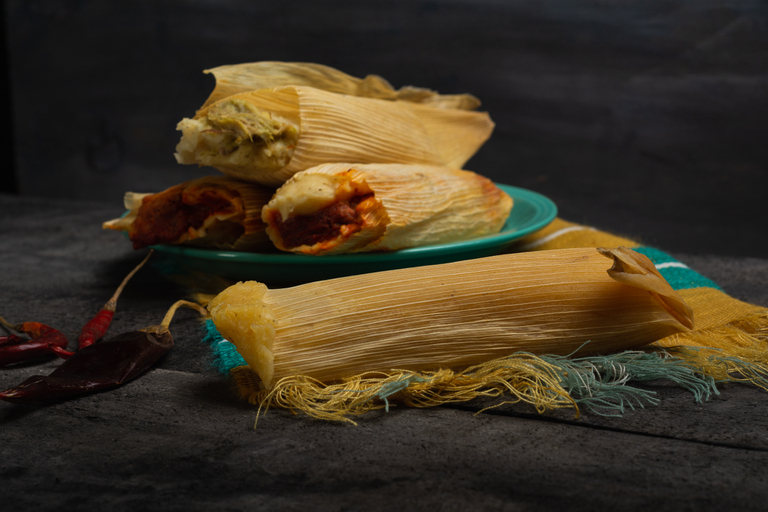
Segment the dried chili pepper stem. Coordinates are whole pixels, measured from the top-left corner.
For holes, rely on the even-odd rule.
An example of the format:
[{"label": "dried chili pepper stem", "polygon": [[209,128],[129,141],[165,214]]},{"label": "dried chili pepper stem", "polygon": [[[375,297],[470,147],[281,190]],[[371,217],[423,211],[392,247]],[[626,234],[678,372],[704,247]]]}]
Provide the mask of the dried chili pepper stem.
[{"label": "dried chili pepper stem", "polygon": [[194,309],[204,317],[208,316],[208,311],[198,304],[189,301],[179,300],[171,306],[161,323],[162,324],[150,326],[140,331],[158,335],[162,335],[164,333],[169,331],[170,324],[177,310],[182,307]]},{"label": "dried chili pepper stem", "polygon": [[146,257],[126,276],[112,297],[105,305],[103,309],[108,309],[112,311],[116,310],[117,301],[119,297],[126,285],[133,276],[141,269],[151,256],[155,250],[150,250]]},{"label": "dried chili pepper stem", "polygon": [[110,326],[116,310],[117,301],[127,283],[146,262],[152,254],[152,249],[141,263],[134,268],[124,279],[114,294],[104,306],[82,329],[78,339],[79,350],[90,345],[103,338]]},{"label": "dried chili pepper stem", "polygon": [[17,328],[2,317],[0,315],[0,325],[1,325],[7,330],[12,331],[19,332]]}]

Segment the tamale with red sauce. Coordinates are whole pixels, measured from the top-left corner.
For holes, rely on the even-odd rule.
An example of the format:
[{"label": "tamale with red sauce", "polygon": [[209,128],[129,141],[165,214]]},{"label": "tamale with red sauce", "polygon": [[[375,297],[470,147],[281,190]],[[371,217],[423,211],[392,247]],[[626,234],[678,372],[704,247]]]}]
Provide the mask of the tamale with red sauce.
[{"label": "tamale with red sauce", "polygon": [[469,171],[436,166],[397,164],[361,164],[337,163],[320,165],[296,174],[278,190],[262,212],[262,219],[267,225],[267,233],[277,249],[298,253],[315,255],[394,250],[469,240],[500,232],[513,206],[513,200],[489,179]]},{"label": "tamale with red sauce", "polygon": [[273,189],[223,176],[211,176],[185,182],[155,194],[140,194],[128,192],[125,197],[125,205],[129,212],[124,217],[104,223],[103,228],[126,231],[135,249],[160,244],[182,244],[221,249],[247,251],[271,246],[260,218],[262,206],[272,197]]}]

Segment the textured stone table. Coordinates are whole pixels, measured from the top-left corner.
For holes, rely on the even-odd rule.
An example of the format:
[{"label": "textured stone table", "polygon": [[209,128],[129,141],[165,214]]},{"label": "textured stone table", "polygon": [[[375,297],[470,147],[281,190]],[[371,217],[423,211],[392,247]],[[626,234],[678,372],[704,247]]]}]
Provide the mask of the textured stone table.
[{"label": "textured stone table", "polygon": [[[227,380],[212,369],[195,313],[182,309],[171,326],[176,346],[155,368],[121,388],[37,408],[0,402],[0,470],[4,510],[593,510],[600,508],[672,510],[764,510],[768,493],[768,394],[750,387],[730,385],[708,403],[696,404],[691,395],[675,387],[656,386],[661,402],[658,406],[628,411],[621,419],[584,414],[576,420],[570,412],[539,416],[523,405],[476,414],[484,402],[421,410],[398,408],[361,417],[358,426],[326,423],[284,411],[270,410],[253,429],[257,409],[237,399]],[[33,320],[54,325],[74,340],[82,323],[99,309],[140,257],[119,234],[101,231],[100,223],[120,213],[113,205],[0,196],[0,314],[11,321]],[[158,323],[167,308],[185,292],[149,265],[124,289],[110,333],[114,334]],[[735,297],[768,307],[768,259],[675,254],[677,258],[714,280]],[[49,372],[60,363],[53,361],[0,368],[0,386],[7,388],[34,374]]]}]

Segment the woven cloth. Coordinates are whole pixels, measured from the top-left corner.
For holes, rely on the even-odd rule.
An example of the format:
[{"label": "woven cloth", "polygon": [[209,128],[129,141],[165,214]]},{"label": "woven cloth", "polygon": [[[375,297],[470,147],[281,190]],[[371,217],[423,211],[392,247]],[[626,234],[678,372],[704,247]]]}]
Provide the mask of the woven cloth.
[{"label": "woven cloth", "polygon": [[717,391],[717,383],[740,382],[768,389],[768,309],[731,298],[714,282],[658,249],[642,245],[632,240],[557,218],[545,228],[520,240],[511,248],[512,252],[591,247],[628,247],[647,256],[663,276],[694,310],[695,329],[661,339],[641,351],[633,351],[605,357],[574,359],[518,353],[463,374],[444,371],[398,374],[375,379],[354,379],[343,383],[337,388],[303,380],[299,376],[279,390],[265,391],[254,372],[249,369],[232,344],[222,338],[209,320],[205,339],[211,346],[219,371],[233,377],[242,396],[260,407],[279,406],[300,410],[324,419],[347,419],[349,415],[362,414],[372,409],[389,408],[391,401],[421,407],[472,399],[479,396],[501,396],[508,393],[512,402],[524,401],[532,404],[540,412],[559,407],[586,407],[600,414],[621,413],[627,405],[654,403],[652,392],[636,387],[635,383],[665,378],[692,392],[695,399],[702,402]]}]

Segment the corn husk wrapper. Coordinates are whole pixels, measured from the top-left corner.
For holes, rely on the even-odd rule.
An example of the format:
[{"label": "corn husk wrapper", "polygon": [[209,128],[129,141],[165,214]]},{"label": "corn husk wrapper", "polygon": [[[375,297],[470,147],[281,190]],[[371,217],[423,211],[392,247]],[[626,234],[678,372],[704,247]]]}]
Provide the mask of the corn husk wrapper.
[{"label": "corn husk wrapper", "polygon": [[400,370],[419,371],[469,366],[524,350],[536,354],[586,355],[614,352],[641,346],[693,327],[693,311],[656,270],[648,258],[626,248],[610,249],[587,248],[512,254],[439,265],[389,271],[311,283],[290,288],[270,290],[256,282],[239,283],[223,291],[208,304],[212,319],[221,335],[232,343],[267,388],[286,376],[303,375],[326,383],[367,372]]},{"label": "corn husk wrapper", "polygon": [[[124,195],[124,205],[128,211],[124,216],[104,223],[103,228],[127,232],[136,249],[157,244],[181,244],[235,251],[253,251],[273,247],[265,232],[265,226],[261,220],[261,210],[271,197],[273,189],[223,176],[210,176],[184,182],[157,194],[128,192]],[[192,225],[184,224],[181,229],[174,229],[168,226],[185,223],[189,217],[199,217],[193,210],[205,209],[212,204],[217,205]]]},{"label": "corn husk wrapper", "polygon": [[[475,153],[490,136],[494,125],[487,113],[437,108],[416,104],[342,95],[304,86],[285,86],[240,93],[223,99],[199,111],[193,120],[183,119],[178,128],[184,133],[175,153],[178,163],[212,166],[227,175],[272,186],[279,186],[297,172],[325,163],[344,162],[373,163],[402,163],[436,165],[459,168]],[[239,135],[234,150],[229,144],[225,152],[205,141],[213,131],[209,126],[210,115],[235,103],[263,112],[265,119],[278,121],[281,127],[274,130],[292,137],[282,145],[273,144],[269,134],[266,149],[270,159],[243,158],[241,153],[251,151],[253,136]]]},{"label": "corn husk wrapper", "polygon": [[470,94],[450,95],[442,95],[434,91],[420,87],[408,86],[395,90],[389,82],[377,75],[369,75],[362,79],[354,77],[333,68],[321,64],[268,61],[220,66],[203,72],[213,74],[216,80],[216,87],[204,104],[203,109],[221,99],[243,92],[287,85],[304,85],[331,92],[362,97],[419,103],[438,108],[473,110],[480,106],[480,101]]},{"label": "corn husk wrapper", "polygon": [[[267,232],[275,246],[282,250],[314,255],[390,250],[468,240],[499,232],[510,213],[513,201],[508,195],[486,178],[470,171],[422,165],[380,164],[324,164],[298,173],[279,189],[262,211],[262,219],[267,225]],[[354,222],[329,229],[322,222],[312,238],[299,246],[289,242],[291,229],[300,229],[312,223],[313,215],[321,217],[340,202],[348,201],[351,197],[365,195],[366,199],[356,206],[357,218]]]}]

